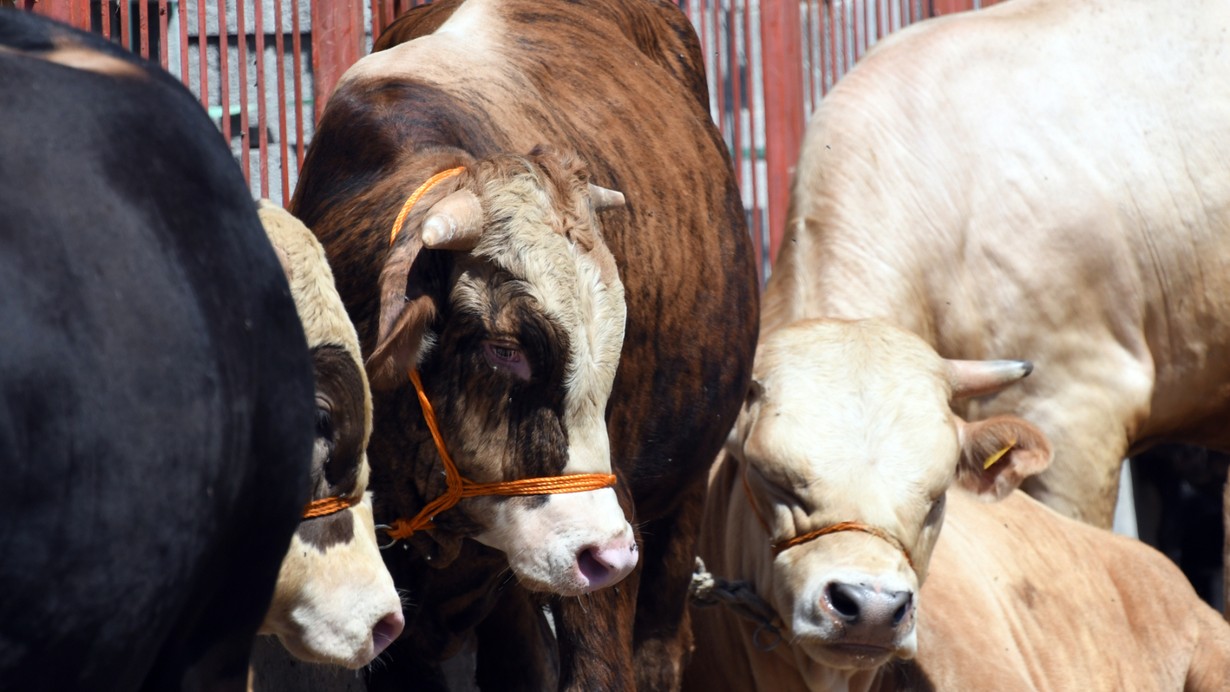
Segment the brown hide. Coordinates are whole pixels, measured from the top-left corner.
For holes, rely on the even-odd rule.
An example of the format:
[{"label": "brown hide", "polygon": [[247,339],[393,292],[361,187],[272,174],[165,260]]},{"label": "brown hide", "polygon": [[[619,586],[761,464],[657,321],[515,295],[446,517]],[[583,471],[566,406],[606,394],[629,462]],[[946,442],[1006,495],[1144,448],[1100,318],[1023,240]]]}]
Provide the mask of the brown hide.
[{"label": "brown hide", "polygon": [[[613,465],[626,511],[640,532],[641,565],[627,581],[582,599],[552,599],[560,642],[559,686],[572,690],[675,689],[689,639],[684,606],[706,469],[722,443],[747,385],[758,317],[753,251],[726,149],[710,119],[701,54],[690,22],[671,2],[595,1],[572,3],[521,0],[482,4],[503,38],[480,63],[449,71],[452,56],[415,48],[413,64],[399,63],[397,75],[365,73],[362,62],[343,79],[328,106],[309,150],[291,208],[321,238],[367,357],[375,344],[378,281],[393,219],[409,193],[438,170],[503,152],[522,155],[541,145],[578,155],[592,182],[624,193],[626,208],[601,212],[602,235],[618,263],[627,301],[626,337],[607,413]],[[469,542],[457,546],[416,536],[413,547],[399,546],[386,556],[399,587],[410,590],[407,635],[391,652],[391,667],[379,673],[391,685],[398,663],[449,656],[506,592],[501,554]],[[439,463],[409,386],[378,396],[370,454],[378,520],[411,515],[424,504],[423,489],[439,475]],[[430,21],[416,13],[390,27],[380,46],[414,41],[424,27],[438,28],[458,3],[436,3]],[[438,254],[410,279],[410,291],[443,292],[451,264]],[[499,641],[509,660],[540,654],[536,636]],[[434,351],[420,365],[426,379],[438,374],[449,354]],[[528,679],[506,684],[541,689],[544,681],[527,672]],[[463,520],[449,525],[448,511],[439,520],[457,535],[466,533]],[[480,640],[479,665],[495,645]],[[523,614],[534,610],[510,605],[498,612]],[[400,45],[372,56],[389,55],[408,46]]]}]

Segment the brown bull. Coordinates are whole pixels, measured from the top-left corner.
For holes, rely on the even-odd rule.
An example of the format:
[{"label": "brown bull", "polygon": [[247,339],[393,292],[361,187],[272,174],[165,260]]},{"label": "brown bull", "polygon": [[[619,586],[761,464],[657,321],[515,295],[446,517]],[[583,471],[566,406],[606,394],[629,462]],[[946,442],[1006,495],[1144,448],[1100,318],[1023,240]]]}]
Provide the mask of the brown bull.
[{"label": "brown bull", "polygon": [[[407,636],[391,648],[391,666],[372,680],[375,687],[408,670],[420,686],[442,685],[433,667],[477,631],[479,684],[539,691],[556,683],[554,644],[539,605],[550,603],[558,637],[558,686],[573,690],[676,688],[689,637],[684,604],[706,469],[732,422],[747,381],[757,325],[756,281],[751,245],[726,149],[710,119],[699,44],[685,15],[666,2],[470,2],[442,2],[411,13],[388,30],[392,40],[349,70],[330,99],[306,160],[291,208],[321,239],[356,327],[376,396],[371,456],[377,519],[396,522],[394,534],[406,538],[385,559],[415,605],[407,614]],[[547,495],[502,496],[528,484]],[[618,483],[595,489],[589,482],[613,473]],[[434,441],[426,417],[435,417],[441,439]],[[421,382],[421,399],[408,377],[413,370]],[[573,477],[586,481],[573,489],[559,486]]]}]

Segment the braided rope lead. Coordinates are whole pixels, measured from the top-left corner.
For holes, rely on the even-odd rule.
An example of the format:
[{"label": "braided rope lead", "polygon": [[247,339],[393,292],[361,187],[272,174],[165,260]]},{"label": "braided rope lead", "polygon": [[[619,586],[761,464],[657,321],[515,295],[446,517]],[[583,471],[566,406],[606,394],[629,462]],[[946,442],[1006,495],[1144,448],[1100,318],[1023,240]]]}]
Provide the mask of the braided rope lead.
[{"label": "braided rope lead", "polygon": [[780,620],[771,605],[759,596],[747,581],[733,581],[718,577],[709,572],[701,558],[696,557],[696,566],[689,588],[689,596],[694,604],[701,607],[709,607],[720,604],[730,608],[732,612],[758,625],[753,635],[753,644],[761,651],[770,651],[783,641]]}]

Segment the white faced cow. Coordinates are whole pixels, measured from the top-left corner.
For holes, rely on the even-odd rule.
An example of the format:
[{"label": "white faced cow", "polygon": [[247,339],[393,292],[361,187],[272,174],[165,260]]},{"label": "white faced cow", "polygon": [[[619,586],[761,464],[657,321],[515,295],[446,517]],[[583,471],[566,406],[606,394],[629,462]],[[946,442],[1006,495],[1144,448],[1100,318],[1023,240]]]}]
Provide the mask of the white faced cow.
[{"label": "white faced cow", "polygon": [[723,456],[714,468],[699,550],[712,572],[745,581],[774,609],[783,631],[781,644],[769,651],[757,646],[756,625],[720,608],[694,611],[697,644],[685,689],[700,690],[1087,690],[1224,690],[1230,663],[1230,627],[1198,597],[1178,569],[1163,555],[1137,541],[1067,519],[1014,489],[1023,478],[1045,468],[1052,448],[1037,427],[1010,415],[969,423],[950,412],[951,398],[991,393],[1029,372],[1019,361],[947,361],[913,334],[876,322],[803,321],[767,336],[757,352],[751,391]]},{"label": "white faced cow", "polygon": [[366,492],[369,473],[366,449],[372,426],[372,402],[355,332],[334,285],[333,276],[319,242],[307,227],[280,207],[262,200],[258,215],[285,271],[312,356],[316,381],[317,425],[312,467],[312,499],[280,569],[273,602],[260,631],[277,636],[289,652],[304,660],[356,668],[366,665],[398,637],[404,626],[401,602],[377,547],[370,494]]},{"label": "white faced cow", "polygon": [[1026,491],[1063,513],[1105,527],[1112,523],[1121,459],[1164,439],[1230,450],[1230,99],[1230,4],[1220,0],[1185,2],[1019,0],[977,12],[920,23],[881,43],[826,96],[808,127],[794,187],[787,236],[764,295],[762,332],[808,317],[879,318],[917,333],[946,357],[977,359],[1008,353],[1029,357],[1039,374],[997,397],[960,405],[971,420],[1014,411],[1036,423],[1054,444],[1056,460],[1047,471],[1025,482]]}]

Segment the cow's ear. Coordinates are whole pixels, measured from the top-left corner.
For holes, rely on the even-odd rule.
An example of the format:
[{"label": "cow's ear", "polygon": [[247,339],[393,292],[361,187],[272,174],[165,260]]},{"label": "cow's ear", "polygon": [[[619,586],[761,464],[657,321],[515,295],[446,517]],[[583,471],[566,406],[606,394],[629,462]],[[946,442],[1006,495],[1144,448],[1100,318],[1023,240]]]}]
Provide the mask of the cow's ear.
[{"label": "cow's ear", "polygon": [[969,423],[958,419],[961,454],[958,469],[958,483],[986,499],[1001,499],[1016,489],[1025,478],[1043,471],[1050,464],[1053,448],[1041,430],[1022,419],[1012,416],[998,416],[986,420]]},{"label": "cow's ear", "polygon": [[761,403],[764,393],[764,387],[762,383],[752,378],[749,384],[742,407],[734,424],[728,434],[725,446],[727,453],[738,459],[743,459],[742,447],[759,413]]},{"label": "cow's ear", "polygon": [[369,380],[374,389],[386,390],[402,386],[407,382],[408,371],[416,366],[428,327],[434,320],[438,312],[437,302],[426,279],[428,258],[423,256],[420,235],[415,228],[414,232],[400,234],[389,253],[380,275],[380,306],[377,342],[366,363]]}]

